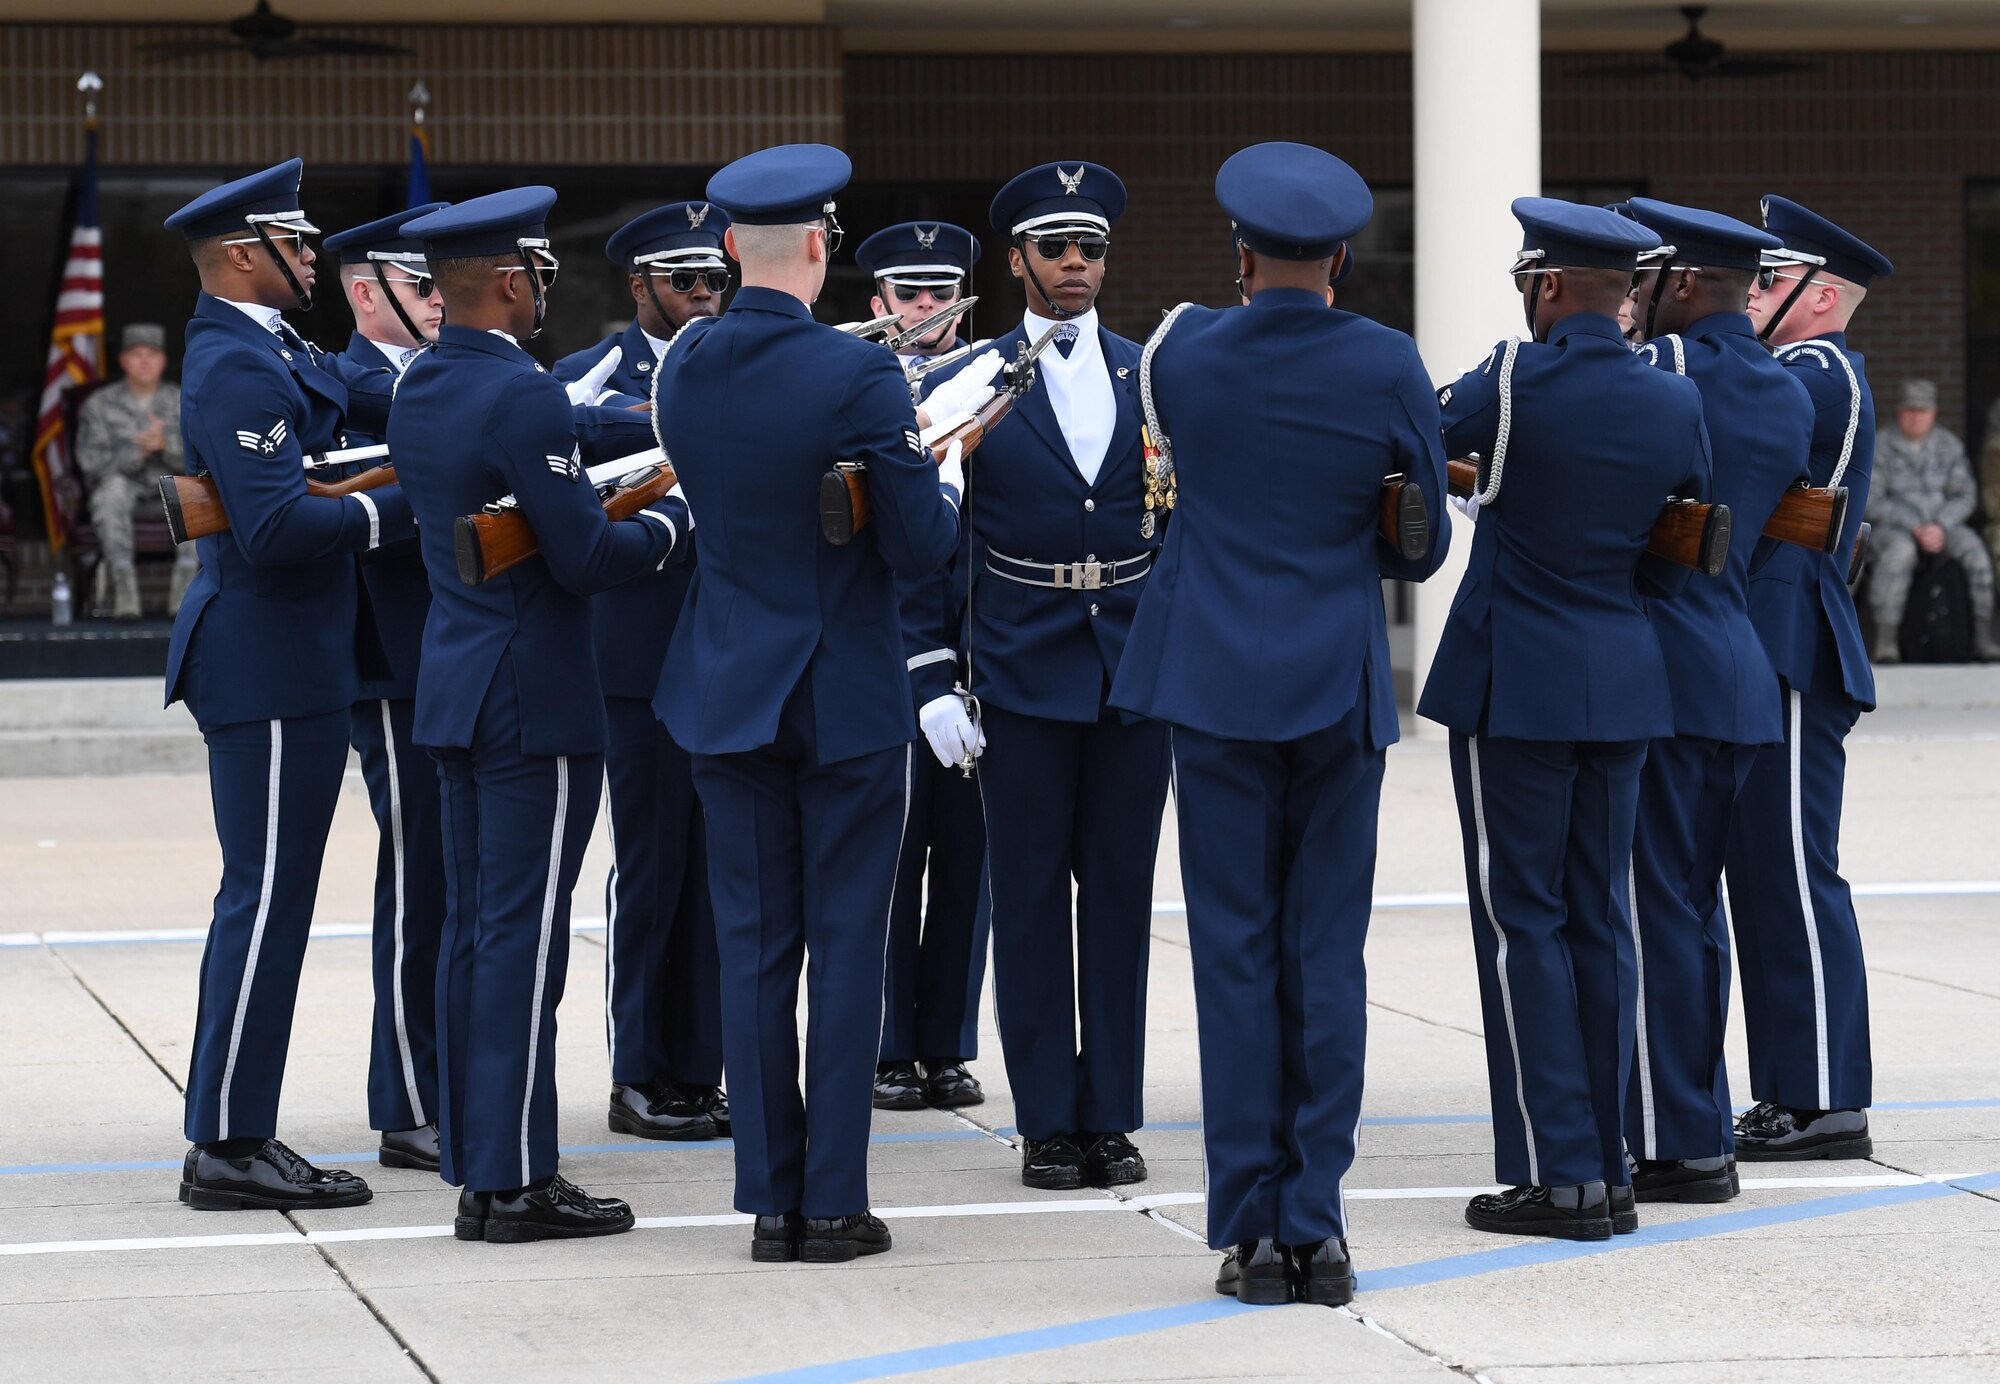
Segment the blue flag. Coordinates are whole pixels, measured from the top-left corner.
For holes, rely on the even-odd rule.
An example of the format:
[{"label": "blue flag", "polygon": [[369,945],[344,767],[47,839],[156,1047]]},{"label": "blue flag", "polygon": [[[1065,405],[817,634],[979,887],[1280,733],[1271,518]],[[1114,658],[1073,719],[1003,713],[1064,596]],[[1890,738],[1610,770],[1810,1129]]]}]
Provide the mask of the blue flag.
[{"label": "blue flag", "polygon": [[434,200],[431,196],[428,169],[428,135],[419,120],[412,123],[410,131],[410,159],[407,189],[406,206],[412,208],[429,203]]}]

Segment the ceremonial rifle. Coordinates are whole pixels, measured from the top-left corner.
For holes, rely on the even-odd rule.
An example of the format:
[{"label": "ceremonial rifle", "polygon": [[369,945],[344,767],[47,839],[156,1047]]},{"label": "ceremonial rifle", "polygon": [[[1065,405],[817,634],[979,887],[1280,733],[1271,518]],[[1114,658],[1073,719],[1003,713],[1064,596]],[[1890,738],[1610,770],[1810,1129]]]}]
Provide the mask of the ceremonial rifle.
[{"label": "ceremonial rifle", "polygon": [[[467,585],[475,587],[530,558],[539,552],[539,542],[515,495],[510,494],[484,506],[479,514],[460,516],[454,524],[454,549],[459,576]],[[678,481],[663,451],[658,447],[586,468],[585,475],[598,496],[608,521],[628,519],[672,490]]]},{"label": "ceremonial rifle", "polygon": [[[1731,531],[1728,505],[1677,499],[1669,500],[1654,526],[1647,548],[1653,555],[1711,576],[1719,575],[1726,563]],[[1448,492],[1468,498],[1480,489],[1479,464],[1471,460],[1453,460],[1448,463]]]},{"label": "ceremonial rifle", "polygon": [[[176,544],[224,532],[231,527],[212,474],[166,475],[159,477],[159,490],[171,537]],[[354,476],[328,482],[306,479],[306,493],[315,496],[337,498],[393,484],[396,478],[392,463],[366,468]],[[388,462],[388,447],[380,445],[305,455],[303,464],[306,471],[367,462]]]},{"label": "ceremonial rifle", "polygon": [[908,329],[893,334],[885,338],[884,344],[893,352],[899,351],[905,346],[920,340],[934,329],[952,322],[970,310],[978,300],[978,296],[974,295],[959,300],[924,319]]},{"label": "ceremonial rifle", "polygon": [[[1032,346],[1022,341],[1016,359],[1002,368],[1002,384],[993,397],[975,411],[936,421],[920,435],[920,443],[931,451],[934,460],[940,460],[954,442],[960,445],[961,457],[970,454],[1035,381],[1034,361],[1049,346],[1061,326],[1052,325]],[[822,476],[819,493],[821,528],[827,543],[844,547],[869,521],[870,513],[865,462],[840,462]]]}]

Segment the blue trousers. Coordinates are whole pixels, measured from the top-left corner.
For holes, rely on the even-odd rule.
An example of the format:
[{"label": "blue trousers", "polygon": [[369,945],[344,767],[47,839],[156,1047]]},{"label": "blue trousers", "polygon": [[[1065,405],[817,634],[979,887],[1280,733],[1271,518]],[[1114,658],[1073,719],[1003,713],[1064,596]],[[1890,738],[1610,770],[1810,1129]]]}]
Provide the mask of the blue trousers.
[{"label": "blue trousers", "polygon": [[885,1012],[879,1057],[882,1062],[909,1062],[925,1059],[971,1059],[977,1056],[979,1003],[985,972],[991,914],[985,879],[985,831],[977,783],[955,768],[948,770],[918,744],[913,760],[909,825],[900,858],[886,955]]},{"label": "blue trousers", "polygon": [[205,726],[214,817],[222,861],[222,876],[200,968],[200,991],[185,1100],[185,1133],[194,1143],[274,1135],[294,1008],[328,833],[337,802],[348,751],[345,711],[312,716]]},{"label": "blue trousers", "polygon": [[1479,975],[1493,1117],[1497,1179],[1509,1185],[1567,1185],[1596,1180],[1625,1183],[1622,1111],[1634,1047],[1637,980],[1628,896],[1639,782],[1648,742],[1543,742],[1453,734],[1451,746]]},{"label": "blue trousers", "polygon": [[645,698],[608,698],[609,751],[606,764],[614,865],[606,884],[607,943],[606,972],[607,1035],[612,1081],[629,1086],[664,1079],[703,1086],[720,1085],[723,1067],[719,965],[706,862],[706,827],[688,756],[668,735]]},{"label": "blue trousers", "polygon": [[1872,1068],[1866,976],[1861,941],[1849,887],[1839,872],[1838,848],[1845,770],[1844,741],[1862,709],[1844,696],[1785,688],[1785,743],[1760,749],[1737,807],[1726,867],[1741,983],[1753,1098],[1802,1109],[1863,1109],[1872,1103]]},{"label": "blue trousers", "polygon": [[362,701],[351,708],[350,739],[359,756],[379,834],[372,935],[374,1007],[368,1085],[370,1127],[385,1131],[413,1129],[434,1119],[437,1108],[437,1049],[435,999],[438,950],[446,912],[446,889],[439,778],[434,760],[410,740],[416,707],[413,699]]},{"label": "blue trousers", "polygon": [[[730,1080],[738,1212],[775,1215],[797,1211],[809,1218],[855,1215],[868,1210],[867,1161],[873,1082],[882,1016],[884,950],[913,763],[909,744],[826,765],[816,759],[809,682],[802,682],[785,707],[774,744],[746,753],[693,756],[693,776],[710,825],[709,868],[721,961],[724,1056]],[[804,1093],[800,1091],[797,1001],[802,968],[808,989]]]},{"label": "blue trousers", "polygon": [[1144,1028],[1154,867],[1168,781],[1168,731],[1162,722],[1127,722],[1114,710],[1089,724],[1023,715],[988,706],[983,716],[988,743],[977,772],[986,818],[996,1011],[1019,1131],[1025,1137],[1134,1131],[1143,1123]]},{"label": "blue trousers", "polygon": [[552,1176],[558,1163],[555,1056],[556,1012],[566,980],[571,898],[595,819],[602,776],[602,756],[529,757],[520,753],[518,711],[509,664],[504,661],[477,721],[471,749],[433,749],[442,781],[443,825],[448,856],[447,911],[436,984],[440,1058],[439,1107],[443,1179],[474,1191],[506,1191]]},{"label": "blue trousers", "polygon": [[1641,777],[1630,906],[1639,982],[1634,1060],[1626,1107],[1626,1138],[1633,1156],[1646,1159],[1699,1159],[1734,1154],[1733,1118],[1724,1055],[1730,984],[1730,948],[1720,889],[1735,803],[1757,754],[1756,748],[1695,737],[1668,737],[1651,742]]},{"label": "blue trousers", "polygon": [[1334,727],[1286,744],[1229,741],[1177,726],[1172,733],[1173,776],[1199,1028],[1209,1244],[1219,1249],[1262,1237],[1304,1245],[1346,1233],[1341,1181],[1353,1162],[1360,1117],[1366,1032],[1364,945],[1369,923],[1384,753],[1372,745],[1365,708],[1357,708]]}]

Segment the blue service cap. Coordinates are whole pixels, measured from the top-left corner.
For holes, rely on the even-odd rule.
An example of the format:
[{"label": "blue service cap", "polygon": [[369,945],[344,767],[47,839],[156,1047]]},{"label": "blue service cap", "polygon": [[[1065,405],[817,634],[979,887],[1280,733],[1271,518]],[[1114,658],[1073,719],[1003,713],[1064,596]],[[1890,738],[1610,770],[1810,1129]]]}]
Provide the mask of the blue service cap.
[{"label": "blue service cap", "polygon": [[728,213],[709,201],[688,201],[669,204],[641,214],[614,232],[606,242],[606,254],[613,264],[629,271],[637,271],[644,265],[704,268],[725,266],[722,250],[723,233],[732,222]]},{"label": "blue service cap", "polygon": [[1107,233],[1124,212],[1127,201],[1126,187],[1114,173],[1101,165],[1080,160],[1046,163],[1015,176],[995,196],[989,214],[992,227],[1010,237],[1023,234],[1055,231]]},{"label": "blue service cap", "polygon": [[1780,247],[1776,235],[1726,215],[1641,197],[1627,203],[1633,221],[1655,232],[1671,251],[1670,262],[1680,265],[1705,266],[1718,269],[1755,270],[1761,266],[1763,253]]},{"label": "blue service cap", "polygon": [[748,226],[807,224],[834,212],[834,195],[845,187],[851,175],[851,162],[843,151],[824,144],[794,144],[767,148],[735,160],[712,176],[705,190],[710,201],[724,208],[734,222]]},{"label": "blue service cap", "polygon": [[558,197],[554,189],[538,185],[504,190],[456,203],[404,223],[403,233],[421,242],[428,260],[468,259],[507,255],[524,248],[547,249],[546,220]]},{"label": "blue service cap", "polygon": [[1372,218],[1373,198],[1364,180],[1344,161],[1317,147],[1291,142],[1265,142],[1240,150],[1223,163],[1215,179],[1215,195],[1234,223],[1237,235],[1251,250],[1286,260],[1307,261],[1331,258],[1345,241],[1364,228]]},{"label": "blue service cap", "polygon": [[1517,273],[1548,267],[1597,268],[1633,270],[1642,254],[1661,247],[1660,237],[1630,217],[1605,208],[1540,197],[1522,197],[1510,204],[1512,213],[1523,228],[1524,240],[1514,268]]},{"label": "blue service cap", "polygon": [[170,215],[163,224],[168,229],[180,229],[190,241],[239,232],[259,223],[306,234],[317,234],[319,229],[304,217],[299,195],[304,161],[295,158],[209,190]]},{"label": "blue service cap", "polygon": [[421,240],[406,233],[405,227],[418,218],[448,207],[450,203],[437,200],[329,235],[324,242],[325,249],[338,253],[344,263],[359,263],[365,260],[383,260],[411,263],[424,261],[424,246]]},{"label": "blue service cap", "polygon": [[856,250],[856,263],[873,277],[912,284],[940,284],[964,281],[981,254],[981,245],[971,232],[957,225],[940,222],[907,222],[885,228],[868,237]]},{"label": "blue service cap", "polygon": [[1893,264],[1876,249],[1826,218],[1797,203],[1777,195],[1765,195],[1760,202],[1765,229],[1777,237],[1783,246],[1766,258],[1780,262],[1802,262],[1798,256],[1808,257],[1804,262],[1821,261],[1830,273],[1865,288],[1876,278],[1893,274]]}]

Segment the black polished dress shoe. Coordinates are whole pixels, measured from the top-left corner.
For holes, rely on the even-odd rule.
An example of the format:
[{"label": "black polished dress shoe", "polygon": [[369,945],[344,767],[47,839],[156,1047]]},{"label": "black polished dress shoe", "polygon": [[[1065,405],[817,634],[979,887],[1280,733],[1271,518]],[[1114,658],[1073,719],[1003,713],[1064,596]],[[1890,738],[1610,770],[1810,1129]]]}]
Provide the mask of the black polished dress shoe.
[{"label": "black polished dress shoe", "polygon": [[1022,1185],[1043,1190],[1071,1190],[1081,1188],[1085,1182],[1085,1168],[1082,1153],[1072,1138],[1066,1134],[1047,1139],[1023,1138]]},{"label": "black polished dress shoe", "polygon": [[763,1263],[793,1262],[799,1258],[804,1225],[803,1219],[797,1211],[779,1215],[758,1215],[753,1224],[752,1261]]},{"label": "black polished dress shoe", "polygon": [[985,1099],[981,1083],[970,1073],[966,1064],[960,1059],[926,1060],[925,1096],[927,1104],[935,1108],[950,1109],[982,1104]]},{"label": "black polished dress shoe", "polygon": [[1468,1204],[1464,1219],[1474,1228],[1496,1233],[1544,1236],[1575,1240],[1607,1240],[1614,1234],[1608,1193],[1604,1181],[1593,1181],[1582,1184],[1559,1186],[1516,1186],[1500,1193],[1475,1195]]},{"label": "black polished dress shoe", "polygon": [[439,1129],[434,1122],[410,1130],[381,1132],[377,1161],[384,1167],[412,1169],[430,1172],[439,1172],[441,1164]]},{"label": "black polished dress shoe", "polygon": [[486,1223],[490,1213],[492,1198],[491,1192],[475,1192],[469,1189],[461,1189],[454,1225],[454,1238],[463,1241],[479,1241],[485,1239]]},{"label": "black polished dress shoe", "polygon": [[799,1246],[799,1259],[809,1263],[832,1263],[849,1261],[861,1256],[884,1253],[892,1247],[892,1237],[884,1222],[870,1212],[833,1218],[810,1218],[805,1221]]},{"label": "black polished dress shoe", "polygon": [[617,1198],[594,1198],[560,1175],[542,1186],[513,1193],[491,1192],[483,1234],[489,1243],[517,1243],[549,1239],[580,1238],[613,1234],[631,1229],[636,1221],[628,1204]]},{"label": "black polished dress shoe", "polygon": [[1633,1173],[1633,1189],[1639,1202],[1719,1203],[1731,1200],[1741,1192],[1734,1158],[1720,1156],[1711,1158],[1683,1160],[1640,1160]]},{"label": "black polished dress shoe", "polygon": [[726,1093],[721,1086],[679,1083],[682,1093],[709,1116],[717,1137],[726,1138],[733,1136],[729,1103]]},{"label": "black polished dress shoe", "polygon": [[1639,1216],[1636,1208],[1638,1199],[1631,1184],[1620,1184],[1608,1186],[1609,1212],[1614,1235],[1635,1233],[1639,1226]]},{"label": "black polished dress shoe", "polygon": [[1218,1294],[1232,1296],[1245,1305],[1281,1305],[1293,1301],[1292,1264],[1286,1251],[1270,1237],[1238,1244],[1226,1252],[1214,1287]]},{"label": "black polished dress shoe", "polygon": [[873,1107],[882,1110],[915,1110],[926,1106],[926,1092],[923,1078],[914,1062],[879,1063],[873,1089]]},{"label": "black polished dress shoe", "polygon": [[1344,1239],[1329,1238],[1315,1243],[1290,1247],[1293,1269],[1293,1285],[1298,1302],[1339,1307],[1352,1301],[1355,1283],[1353,1268]]},{"label": "black polished dress shoe", "polygon": [[710,1114],[670,1082],[656,1081],[638,1085],[613,1084],[610,1096],[607,1122],[611,1131],[654,1140],[683,1141],[704,1140],[716,1137],[716,1127]]},{"label": "black polished dress shoe", "polygon": [[1084,1168],[1089,1185],[1101,1188],[1144,1182],[1149,1174],[1144,1159],[1128,1137],[1122,1133],[1105,1133],[1082,1136]]},{"label": "black polished dress shoe", "polygon": [[1782,1106],[1769,1102],[1760,1102],[1736,1120],[1737,1158],[1743,1161],[1798,1161],[1818,1159],[1863,1159],[1873,1154],[1866,1110],[1810,1110]]},{"label": "black polished dress shoe", "polygon": [[242,1157],[226,1158],[192,1146],[184,1161],[178,1200],[197,1210],[269,1209],[273,1210],[332,1209],[363,1205],[373,1196],[365,1180],[344,1170],[318,1169],[276,1139],[267,1139],[254,1151]]}]

